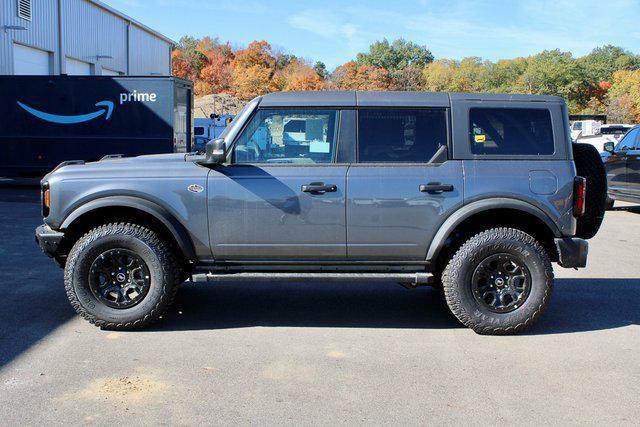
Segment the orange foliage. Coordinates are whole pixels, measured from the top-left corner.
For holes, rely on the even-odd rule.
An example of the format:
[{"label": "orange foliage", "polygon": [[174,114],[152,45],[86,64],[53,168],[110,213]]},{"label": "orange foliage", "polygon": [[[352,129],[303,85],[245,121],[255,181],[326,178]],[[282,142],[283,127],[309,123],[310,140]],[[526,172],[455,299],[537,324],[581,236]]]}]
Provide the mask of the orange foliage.
[{"label": "orange foliage", "polygon": [[279,85],[283,91],[318,91],[326,89],[326,83],[316,72],[311,66],[299,60],[293,60],[290,64],[285,67],[280,74],[281,84]]},{"label": "orange foliage", "polygon": [[388,70],[382,68],[366,65],[359,65],[354,61],[350,61],[337,68],[334,73],[334,78],[338,89],[343,90],[390,90],[394,89],[394,85]]}]

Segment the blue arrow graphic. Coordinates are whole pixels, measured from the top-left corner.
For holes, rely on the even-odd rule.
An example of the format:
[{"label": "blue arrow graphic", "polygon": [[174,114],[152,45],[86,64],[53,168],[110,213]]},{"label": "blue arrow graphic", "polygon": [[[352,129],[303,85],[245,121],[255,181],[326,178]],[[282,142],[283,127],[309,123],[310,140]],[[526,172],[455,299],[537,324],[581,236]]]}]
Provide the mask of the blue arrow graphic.
[{"label": "blue arrow graphic", "polygon": [[88,121],[98,117],[106,113],[105,120],[109,120],[114,108],[114,102],[106,100],[95,103],[95,106],[100,107],[107,107],[91,113],[82,115],[67,116],[51,114],[37,110],[17,100],[17,104],[25,110],[35,116],[41,119],[52,123],[65,124],[74,124]]}]

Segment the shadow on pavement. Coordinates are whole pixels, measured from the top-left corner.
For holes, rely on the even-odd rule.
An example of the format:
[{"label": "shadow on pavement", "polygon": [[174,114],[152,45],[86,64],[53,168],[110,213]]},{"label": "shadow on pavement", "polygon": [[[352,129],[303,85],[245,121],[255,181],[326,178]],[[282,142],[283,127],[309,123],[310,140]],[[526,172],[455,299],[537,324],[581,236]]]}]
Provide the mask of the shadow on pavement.
[{"label": "shadow on pavement", "polygon": [[631,325],[640,325],[640,279],[578,278],[574,279],[556,279],[550,307],[537,324],[528,331],[529,334],[545,334],[596,331],[623,327]]},{"label": "shadow on pavement", "polygon": [[626,206],[622,207],[615,207],[611,210],[614,211],[624,211],[633,213],[640,214],[640,206]]},{"label": "shadow on pavement", "polygon": [[[167,317],[155,330],[193,330],[235,328],[260,326],[317,327],[408,328],[454,328],[461,327],[449,312],[438,291],[428,288],[409,290],[393,285],[371,285],[350,283],[312,284],[279,282],[268,284],[248,284],[184,285],[178,293],[176,304]],[[550,306],[536,325],[528,331],[528,335],[578,332],[602,330],[640,324],[640,279],[557,279]]]},{"label": "shadow on pavement", "polygon": [[0,368],[24,352],[74,316],[74,311],[67,301],[62,282],[62,270],[39,250],[34,240],[34,228],[40,224],[39,188],[0,188],[0,286],[0,294],[2,298],[0,309]]},{"label": "shadow on pavement", "polygon": [[311,283],[276,282],[267,284],[222,283],[207,285],[185,285],[179,290],[174,307],[163,322],[156,326],[158,330],[220,329],[261,326],[393,328],[454,328],[459,326],[456,320],[449,312],[439,292],[429,288],[407,290],[396,284],[330,283]]}]

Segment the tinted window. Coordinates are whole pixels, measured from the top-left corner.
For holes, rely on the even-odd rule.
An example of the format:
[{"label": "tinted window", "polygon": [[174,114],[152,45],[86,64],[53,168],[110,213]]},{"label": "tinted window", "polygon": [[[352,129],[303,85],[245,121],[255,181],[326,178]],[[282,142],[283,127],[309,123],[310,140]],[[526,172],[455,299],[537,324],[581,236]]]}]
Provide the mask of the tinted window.
[{"label": "tinted window", "polygon": [[259,110],[243,132],[235,146],[235,163],[283,163],[300,164],[329,163],[333,161],[337,131],[337,120],[338,112],[334,110]]},{"label": "tinted window", "polygon": [[554,145],[551,119],[549,111],[544,109],[472,108],[470,112],[470,134],[471,153],[476,154],[509,155],[542,155],[554,153]]},{"label": "tinted window", "polygon": [[358,162],[427,162],[435,153],[439,147],[447,144],[447,135],[446,114],[445,110],[429,109],[401,109],[395,110],[363,109],[358,112]]},{"label": "tinted window", "polygon": [[635,145],[638,135],[640,131],[640,128],[635,128],[627,133],[621,140],[616,147],[614,151],[622,151],[632,149]]}]

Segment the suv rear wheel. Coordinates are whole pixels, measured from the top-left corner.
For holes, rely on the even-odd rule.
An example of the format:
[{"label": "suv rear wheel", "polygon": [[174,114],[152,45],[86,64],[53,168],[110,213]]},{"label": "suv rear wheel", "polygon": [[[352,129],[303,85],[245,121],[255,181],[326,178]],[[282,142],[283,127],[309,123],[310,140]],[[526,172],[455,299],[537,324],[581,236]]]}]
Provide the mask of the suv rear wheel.
[{"label": "suv rear wheel", "polygon": [[82,317],[99,327],[124,330],[144,327],[161,317],[171,304],[179,281],[179,268],[175,257],[170,248],[154,231],[138,225],[123,223],[111,223],[91,230],[76,242],[69,255],[64,274],[66,291],[71,304]]},{"label": "suv rear wheel", "polygon": [[466,241],[453,256],[444,270],[442,279],[446,301],[453,314],[466,326],[481,334],[509,334],[519,332],[534,323],[548,305],[553,283],[553,270],[548,256],[543,248],[534,238],[520,230],[508,228],[494,228],[480,233]]}]

